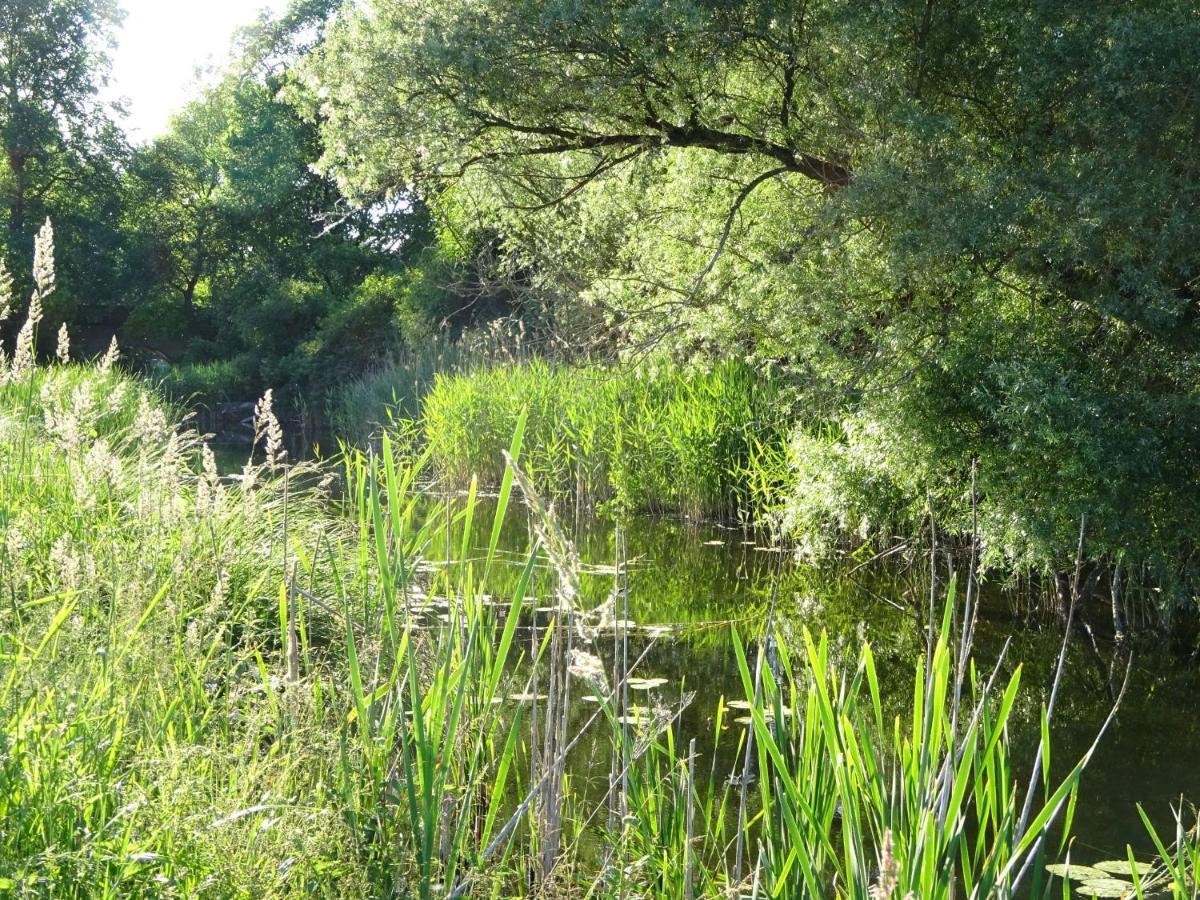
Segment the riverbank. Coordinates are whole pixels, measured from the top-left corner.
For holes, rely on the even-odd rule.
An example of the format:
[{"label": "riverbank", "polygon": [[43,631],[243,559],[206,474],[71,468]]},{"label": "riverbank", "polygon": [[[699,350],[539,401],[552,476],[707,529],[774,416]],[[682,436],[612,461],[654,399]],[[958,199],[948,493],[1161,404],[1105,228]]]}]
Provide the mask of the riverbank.
[{"label": "riverbank", "polygon": [[[1001,897],[1036,847],[1023,883],[1029,886],[1059,850],[1035,839],[1054,811],[1061,826],[1077,774],[1048,782],[1021,837],[1022,792],[1013,784],[1006,722],[1021,695],[1015,673],[1002,673],[975,720],[972,682],[956,708],[957,666],[948,631],[939,639],[915,701],[894,723],[881,698],[873,652],[790,631],[765,613],[739,622],[730,651],[737,678],[704,732],[682,727],[690,689],[661,689],[639,658],[646,645],[672,637],[628,623],[621,592],[586,601],[579,585],[586,567],[522,474],[506,469],[497,506],[486,512],[471,498],[423,496],[411,461],[386,440],[373,460],[351,452],[342,463],[343,500],[324,493],[325,469],[285,464],[278,425],[266,404],[258,407],[258,454],[235,479],[218,478],[211,455],[145,387],[114,370],[69,366],[28,371],[0,386],[0,507],[4,509],[2,648],[7,670],[0,692],[5,754],[0,764],[0,870],[13,890],[53,896],[139,895],[412,896],[718,896],[753,885],[776,895],[862,896],[895,878],[896,896],[942,897],[955,890]],[[690,748],[710,743],[727,729],[753,743],[732,784],[724,771],[697,769]],[[502,552],[499,536],[518,497],[530,505],[536,546],[514,558]],[[602,785],[572,776],[567,759],[586,745]],[[618,553],[607,577],[629,577]],[[522,459],[519,425],[509,452]]]}]

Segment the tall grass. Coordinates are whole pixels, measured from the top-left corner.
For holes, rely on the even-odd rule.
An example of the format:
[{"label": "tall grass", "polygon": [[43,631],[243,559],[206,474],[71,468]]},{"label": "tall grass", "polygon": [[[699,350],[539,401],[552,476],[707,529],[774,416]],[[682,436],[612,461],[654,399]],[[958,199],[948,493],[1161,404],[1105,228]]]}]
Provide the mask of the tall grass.
[{"label": "tall grass", "polygon": [[[1007,722],[1019,698],[1019,674],[976,673],[952,635],[953,597],[927,659],[915,661],[915,701],[904,717],[887,719],[872,653],[839,662],[823,638],[772,628],[735,643],[748,722],[737,772],[720,771],[705,752],[736,716],[728,703],[718,710],[711,735],[685,733],[679,720],[687,695],[641,708],[629,702],[628,677],[640,674],[638,647],[620,622],[621,588],[597,606],[582,602],[575,550],[522,468],[530,432],[520,420],[510,437],[498,508],[483,549],[457,536],[474,534],[475,497],[433,500],[416,489],[424,460],[404,456],[386,438],[376,454],[348,454],[337,499],[322,491],[322,470],[284,464],[266,403],[260,409],[263,446],[235,480],[217,477],[210,454],[143,387],[112,370],[66,366],[28,371],[0,386],[0,657],[0,888],[28,897],[169,896],[634,896],[1007,897],[1024,887],[1043,897],[1062,890],[1042,869],[1064,846],[1048,839],[1069,824],[1080,767],[1061,780],[1038,779],[1027,815],[1008,748]],[[529,504],[537,540],[514,586],[498,551],[500,528],[517,493]],[[1146,873],[1176,898],[1193,891],[1196,853],[1184,832]],[[611,773],[591,780],[574,767],[585,744],[607,749]],[[581,707],[574,698],[586,691],[603,702]]]},{"label": "tall grass", "polygon": [[524,463],[541,491],[553,497],[571,497],[587,508],[612,502],[629,511],[672,512],[698,517],[729,518],[761,506],[775,485],[762,477],[773,449],[784,444],[773,384],[740,363],[726,362],[706,371],[588,367],[577,368],[536,360],[524,365],[485,368],[466,374],[440,376],[424,402],[422,424],[436,465],[454,482],[464,486],[475,475],[485,483],[497,483],[504,470],[502,450],[522,410],[528,414]]},{"label": "tall grass", "polygon": [[438,333],[418,345],[409,347],[378,368],[332,390],[326,400],[325,411],[330,431],[339,438],[363,448],[379,436],[381,430],[402,421],[419,419],[423,401],[439,374],[464,373],[478,369],[502,365],[516,365],[533,358],[534,345],[520,324],[512,325],[498,319],[490,325],[455,336],[447,332]]},{"label": "tall grass", "polygon": [[[719,511],[739,499],[737,473],[752,453],[763,389],[747,371],[729,367],[695,378],[626,374],[605,384],[535,365],[477,386],[447,379],[429,405],[430,446],[419,459],[384,435],[377,453],[347,453],[337,500],[327,470],[289,464],[269,390],[255,410],[255,451],[234,480],[220,477],[212,451],[145,387],[117,372],[116,342],[99,365],[71,366],[65,330],[55,368],[33,364],[42,298],[54,290],[50,226],[38,236],[35,294],[11,358],[0,361],[0,892],[34,897],[241,896],[486,897],[629,896],[1012,897],[1022,886],[1047,897],[1057,888],[1042,872],[1058,819],[1068,830],[1084,759],[1059,783],[1045,775],[1019,791],[1008,752],[1007,720],[1018,698],[1019,673],[999,685],[1000,665],[984,678],[969,664],[971,591],[955,647],[953,595],[917,669],[911,716],[887,721],[870,648],[850,668],[836,663],[823,637],[787,642],[768,622],[754,655],[733,635],[749,719],[738,773],[700,772],[695,737],[679,730],[687,695],[668,706],[639,708],[628,701],[640,657],[630,654],[627,581],[596,607],[583,602],[578,555],[536,485],[652,506],[671,502],[696,512]],[[1181,826],[1171,849],[1150,829],[1160,858],[1129,862],[1129,880],[1084,875],[1083,892],[1107,887],[1188,896],[1196,891],[1196,836]],[[469,458],[498,481],[499,496],[485,551],[472,547],[478,479],[470,479],[465,501],[429,499],[416,488],[423,465],[441,454],[444,467]],[[536,541],[507,595],[494,597],[500,537],[515,485],[527,504]],[[598,797],[568,762],[585,737],[608,747],[608,790]],[[455,433],[455,411],[478,396],[492,405]],[[503,469],[484,469],[502,435],[508,438]],[[551,598],[546,622],[525,610],[535,595]],[[573,696],[583,688],[599,703],[581,716]],[[557,430],[566,421],[572,450],[566,469]],[[527,379],[515,404],[503,377]],[[1043,713],[1043,760],[1049,760],[1049,713]],[[728,708],[720,708],[713,733],[718,741]]]}]

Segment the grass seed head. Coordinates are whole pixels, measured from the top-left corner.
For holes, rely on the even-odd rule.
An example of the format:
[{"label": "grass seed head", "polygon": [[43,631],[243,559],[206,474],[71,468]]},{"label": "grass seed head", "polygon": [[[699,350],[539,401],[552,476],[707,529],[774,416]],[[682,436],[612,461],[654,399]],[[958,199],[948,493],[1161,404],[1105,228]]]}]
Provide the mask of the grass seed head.
[{"label": "grass seed head", "polygon": [[64,365],[69,363],[70,359],[70,339],[68,329],[65,321],[60,327],[57,337],[56,355],[59,363]]},{"label": "grass seed head", "polygon": [[37,288],[36,295],[39,299],[47,297],[54,291],[56,282],[54,256],[54,236],[51,222],[48,217],[35,238],[34,257],[34,277]]},{"label": "grass seed head", "polygon": [[110,344],[100,364],[100,368],[101,372],[106,373],[110,372],[119,361],[120,357],[120,352],[116,336],[114,335],[111,339]]}]

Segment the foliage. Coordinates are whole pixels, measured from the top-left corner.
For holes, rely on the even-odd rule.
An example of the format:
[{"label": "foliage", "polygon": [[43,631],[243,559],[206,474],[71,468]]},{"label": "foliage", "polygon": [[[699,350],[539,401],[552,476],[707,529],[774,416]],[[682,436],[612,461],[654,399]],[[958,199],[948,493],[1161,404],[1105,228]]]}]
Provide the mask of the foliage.
[{"label": "foliage", "polygon": [[124,140],[98,95],[108,70],[107,52],[121,17],[113,0],[10,0],[0,10],[0,206],[4,212],[4,227],[0,232],[0,256],[15,277],[18,297],[27,302],[33,284],[26,278],[34,235],[49,215],[55,219],[60,244],[73,251],[63,259],[64,286],[47,312],[55,326],[87,303],[105,303],[122,289],[127,272],[118,225],[121,193],[119,170],[127,152]]},{"label": "foliage", "polygon": [[574,367],[535,360],[523,365],[484,368],[464,374],[439,376],[423,403],[421,423],[434,460],[454,484],[464,485],[477,476],[486,484],[498,483],[504,471],[502,451],[520,416],[526,417],[525,461],[540,488],[553,496],[574,496],[585,508],[612,501],[626,511],[671,511],[695,517],[752,517],[768,497],[756,496],[753,476],[762,448],[780,443],[782,432],[771,384],[740,363],[727,362],[711,369]]},{"label": "foliage", "polygon": [[126,230],[133,235],[146,278],[123,330],[128,342],[190,365],[241,359],[247,378],[226,387],[251,397],[269,384],[306,386],[327,383],[374,360],[427,325],[418,317],[403,317],[405,292],[402,274],[403,261],[392,259],[388,249],[413,237],[408,231],[424,228],[421,215],[359,211],[323,228],[322,219],[334,215],[340,197],[332,184],[310,170],[318,148],[315,131],[277,98],[278,78],[246,78],[232,72],[176,117],[169,133],[137,153],[130,169]]},{"label": "foliage", "polygon": [[1198,537],[1189,515],[1196,487],[1198,316],[1195,201],[1200,175],[1191,147],[1199,122],[1200,23],[1187,3],[912,3],[779,2],[573,3],[368,0],[344,15],[302,69],[307,84],[323,99],[325,163],[351,196],[370,196],[411,185],[449,218],[493,228],[529,269],[559,322],[580,326],[581,342],[603,327],[623,353],[654,348],[677,357],[751,355],[788,373],[808,418],[797,446],[818,433],[833,471],[812,464],[813,480],[799,484],[793,521],[806,528],[834,521],[900,522],[908,529],[931,508],[943,531],[960,532],[972,517],[970,473],[977,460],[979,512],[989,554],[1011,565],[1058,572],[1071,568],[1081,512],[1090,521],[1089,555],[1104,563],[1181,576]]},{"label": "foliage", "polygon": [[522,323],[515,324],[497,319],[487,326],[468,330],[454,339],[446,328],[430,334],[426,338],[390,355],[385,363],[339,385],[329,393],[326,410],[329,429],[339,438],[357,446],[367,446],[385,426],[394,432],[419,419],[424,400],[439,375],[464,374],[478,369],[522,364],[534,357],[534,350]]},{"label": "foliage", "polygon": [[[609,677],[564,645],[597,653],[607,605],[580,607],[569,543],[535,494],[529,493],[539,542],[498,604],[488,586],[501,565],[496,538],[516,487],[531,488],[517,469],[504,476],[487,550],[437,547],[448,528],[473,534],[475,500],[426,502],[415,490],[419,472],[385,442],[379,455],[345,459],[345,499],[331,506],[305,468],[283,468],[268,454],[275,425],[261,405],[268,456],[231,481],[217,476],[209,455],[141,385],[114,369],[73,366],[28,370],[0,385],[0,584],[11,601],[0,615],[0,649],[7,663],[0,689],[1,890],[68,897],[145,895],[381,896],[407,886],[415,896],[655,895],[723,896],[737,885],[852,898],[972,892],[981,897],[1010,897],[1027,860],[1050,854],[1043,828],[1070,807],[1078,771],[1041,789],[1024,829],[1005,724],[1018,696],[1018,674],[993,688],[954,651],[947,626],[914,677],[915,705],[893,721],[883,719],[872,653],[841,666],[822,638],[805,639],[797,656],[767,638],[757,654],[737,646],[757,780],[743,779],[756,800],[740,814],[739,788],[715,770],[697,773],[674,715],[621,704],[621,683],[637,672],[636,661]],[[559,763],[586,733],[622,761],[614,793],[598,800]],[[535,719],[545,735],[568,707],[531,699],[546,689],[565,705],[578,688],[609,698],[555,737],[539,761],[527,735]],[[545,588],[558,610],[522,655],[517,643],[525,600]],[[739,869],[729,850],[743,830],[746,863]],[[1177,868],[1180,898],[1193,889],[1191,869]],[[584,837],[597,829],[606,852],[597,857]],[[521,459],[521,426],[509,450]],[[624,812],[605,827],[606,808]]]}]

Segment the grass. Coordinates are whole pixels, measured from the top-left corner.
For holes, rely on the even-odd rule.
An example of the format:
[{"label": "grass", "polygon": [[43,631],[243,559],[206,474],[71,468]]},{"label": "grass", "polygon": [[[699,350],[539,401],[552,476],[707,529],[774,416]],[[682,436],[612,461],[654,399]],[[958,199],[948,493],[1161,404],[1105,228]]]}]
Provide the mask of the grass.
[{"label": "grass", "polygon": [[394,428],[403,421],[419,419],[423,400],[432,388],[439,374],[462,373],[498,365],[514,364],[532,358],[531,346],[521,326],[506,326],[498,320],[490,326],[454,338],[443,332],[415,347],[410,347],[384,365],[332,390],[325,403],[326,420],[331,434],[362,448],[376,439],[384,428]]},{"label": "grass", "polygon": [[[1060,781],[1043,776],[1027,791],[1017,785],[1005,727],[1019,696],[1019,674],[977,673],[952,626],[961,606],[949,597],[940,629],[915,668],[913,705],[901,718],[885,718],[872,652],[841,662],[820,635],[790,635],[767,614],[763,632],[735,636],[747,715],[736,774],[719,770],[701,753],[736,713],[725,704],[710,735],[684,733],[678,716],[688,697],[641,709],[630,702],[629,677],[643,674],[625,626],[620,565],[613,594],[596,605],[582,601],[577,554],[526,468],[540,441],[534,408],[509,430],[496,508],[482,549],[453,536],[477,534],[477,480],[464,497],[430,498],[416,486],[426,461],[398,451],[386,435],[375,453],[349,452],[341,462],[342,491],[330,494],[327,470],[281,461],[277,425],[262,407],[260,451],[235,479],[219,478],[205,445],[141,384],[111,368],[71,365],[4,372],[0,403],[0,893],[34,897],[707,897],[730,896],[923,897],[1061,896],[1062,884],[1043,870],[1065,847],[1049,835],[1069,831],[1080,767]],[[1153,882],[1174,897],[1192,896],[1198,855],[1192,831],[1164,839]],[[537,545],[512,576],[498,549],[501,530],[518,496],[526,502]],[[576,767],[584,746],[605,750],[584,769]],[[544,620],[524,613],[535,602],[550,611]],[[605,701],[580,708],[582,692]]]},{"label": "grass", "polygon": [[572,498],[584,509],[610,503],[626,511],[679,513],[693,518],[733,518],[762,508],[773,493],[784,439],[773,385],[740,363],[723,363],[708,371],[587,367],[577,368],[536,360],[523,365],[485,368],[465,374],[439,376],[423,405],[422,424],[435,464],[455,484],[464,485],[477,475],[485,485],[497,483],[504,470],[502,450],[523,410],[528,415],[524,462],[540,490],[553,498]]}]

